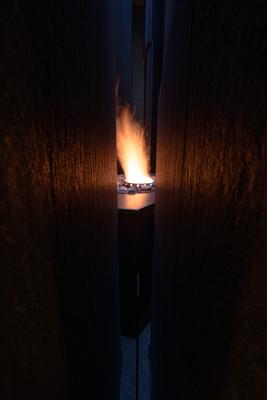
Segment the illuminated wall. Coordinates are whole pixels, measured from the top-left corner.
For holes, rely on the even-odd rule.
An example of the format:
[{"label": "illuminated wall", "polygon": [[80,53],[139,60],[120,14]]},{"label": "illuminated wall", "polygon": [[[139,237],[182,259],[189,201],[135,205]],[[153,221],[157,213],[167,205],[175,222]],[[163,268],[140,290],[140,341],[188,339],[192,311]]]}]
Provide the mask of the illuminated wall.
[{"label": "illuminated wall", "polygon": [[163,74],[159,105],[157,153],[157,185],[155,219],[154,313],[152,331],[153,400],[223,399],[227,400],[262,399],[267,392],[266,379],[266,291],[267,244],[266,217],[267,206],[266,199],[266,91],[263,86],[266,81],[266,7],[262,2],[236,1],[213,2],[202,1],[166,1]]},{"label": "illuminated wall", "polygon": [[114,14],[113,3],[104,0],[100,2],[64,1],[34,1],[24,2],[10,0],[1,10],[1,70],[0,74],[1,96],[1,273],[1,309],[0,313],[1,335],[1,399],[14,399],[25,396],[29,399],[68,399],[89,398],[96,391],[98,399],[118,399],[119,387],[119,339],[116,260],[117,238],[116,167],[113,41],[112,18]]}]

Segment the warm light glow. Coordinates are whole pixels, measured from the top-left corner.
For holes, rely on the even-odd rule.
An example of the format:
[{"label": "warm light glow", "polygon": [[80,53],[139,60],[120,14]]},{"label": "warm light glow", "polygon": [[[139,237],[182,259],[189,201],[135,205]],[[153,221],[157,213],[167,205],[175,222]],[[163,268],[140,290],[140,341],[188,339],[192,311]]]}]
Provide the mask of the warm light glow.
[{"label": "warm light glow", "polygon": [[118,107],[117,111],[116,126],[117,148],[117,153],[119,161],[123,169],[126,181],[130,183],[152,183],[153,181],[149,175],[149,148],[146,143],[144,129],[134,118],[129,106]]}]

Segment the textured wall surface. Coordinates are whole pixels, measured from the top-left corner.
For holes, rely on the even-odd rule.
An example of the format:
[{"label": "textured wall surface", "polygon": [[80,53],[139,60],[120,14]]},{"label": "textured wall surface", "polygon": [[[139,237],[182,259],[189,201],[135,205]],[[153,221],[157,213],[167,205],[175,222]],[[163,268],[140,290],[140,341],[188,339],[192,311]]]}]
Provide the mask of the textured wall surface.
[{"label": "textured wall surface", "polygon": [[157,131],[158,107],[159,93],[161,81],[162,73],[163,54],[164,24],[165,4],[165,0],[153,0],[152,11],[152,29],[153,51],[153,63],[152,86],[152,93],[151,116],[151,169],[154,173],[156,169],[156,146],[157,136],[156,138]]},{"label": "textured wall surface", "polygon": [[157,183],[155,248],[154,309],[152,344],[153,348],[153,399],[183,399],[264,400],[267,394],[267,319],[267,223],[267,218],[266,114],[266,58],[267,54],[266,35],[267,6],[262,1],[166,1],[164,64],[160,98],[157,152]]},{"label": "textured wall surface", "polygon": [[0,90],[1,148],[1,208],[0,331],[1,339],[0,362],[0,399],[45,399],[90,398],[96,389],[96,399],[118,399],[119,387],[118,359],[119,349],[119,328],[116,271],[116,219],[117,213],[114,79],[111,17],[114,13],[112,2],[54,1],[23,2],[12,0],[1,6]]}]

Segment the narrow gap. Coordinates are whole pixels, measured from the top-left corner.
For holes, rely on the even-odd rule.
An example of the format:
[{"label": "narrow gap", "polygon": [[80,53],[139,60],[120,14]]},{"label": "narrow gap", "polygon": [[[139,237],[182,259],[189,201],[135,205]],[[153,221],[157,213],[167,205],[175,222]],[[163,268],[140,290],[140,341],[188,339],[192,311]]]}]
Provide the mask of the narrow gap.
[{"label": "narrow gap", "polygon": [[[142,185],[145,192],[132,194],[128,182],[120,181],[120,174],[117,182],[128,192],[124,193],[118,192],[119,244],[120,292],[121,332],[121,391],[120,400],[150,400],[151,394],[150,349],[152,276],[154,213],[155,194],[154,187],[146,193],[146,185]],[[152,82],[147,82],[147,77],[151,73],[152,64],[151,53],[144,57],[144,52],[147,39],[147,19],[152,17],[144,12],[147,7],[146,1],[132,1],[131,62],[131,93],[129,101],[134,120],[138,121],[142,127],[147,128],[146,137],[148,148],[150,140],[147,113],[147,109],[152,91],[147,91]],[[124,166],[119,165],[119,173],[123,172],[126,177]],[[134,185],[137,192],[141,189]]]}]

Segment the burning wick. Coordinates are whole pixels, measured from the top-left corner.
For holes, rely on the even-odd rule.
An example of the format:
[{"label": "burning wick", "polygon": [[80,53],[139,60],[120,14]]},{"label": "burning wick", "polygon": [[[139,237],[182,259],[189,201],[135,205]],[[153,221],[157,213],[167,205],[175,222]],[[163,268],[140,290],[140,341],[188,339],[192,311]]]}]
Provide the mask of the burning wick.
[{"label": "burning wick", "polygon": [[134,184],[144,184],[153,183],[153,179],[150,178],[149,173],[149,146],[146,144],[144,128],[135,120],[134,115],[131,111],[129,106],[122,107],[117,105],[116,129],[117,151],[118,159],[124,172],[126,182]]}]

